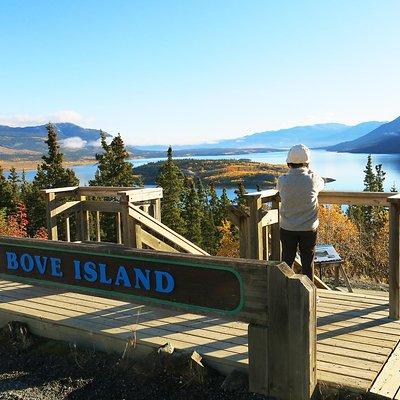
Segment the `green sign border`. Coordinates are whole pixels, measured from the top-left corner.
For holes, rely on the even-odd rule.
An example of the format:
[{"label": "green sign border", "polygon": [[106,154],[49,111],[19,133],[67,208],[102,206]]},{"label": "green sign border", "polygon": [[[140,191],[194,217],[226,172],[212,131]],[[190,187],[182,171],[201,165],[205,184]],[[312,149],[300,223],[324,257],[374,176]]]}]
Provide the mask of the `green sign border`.
[{"label": "green sign border", "polygon": [[132,256],[109,254],[85,251],[78,251],[53,247],[40,246],[25,244],[5,243],[0,240],[0,246],[14,247],[27,248],[25,249],[53,250],[66,253],[83,254],[104,257],[120,258],[130,260],[134,260],[156,262],[167,264],[184,265],[200,268],[223,270],[233,273],[239,281],[240,291],[240,301],[238,306],[232,310],[223,310],[219,309],[193,305],[154,298],[150,296],[146,297],[93,288],[78,286],[50,281],[22,277],[18,275],[14,275],[5,273],[0,273],[0,277],[4,278],[12,276],[17,277],[21,282],[41,284],[45,281],[45,285],[64,288],[72,290],[78,288],[78,290],[89,294],[96,294],[105,297],[110,297],[111,292],[113,298],[130,301],[134,300],[146,303],[151,302],[157,304],[177,306],[190,310],[203,311],[205,312],[210,311],[223,315],[234,315],[240,312],[244,308],[243,281],[241,276],[236,270],[219,264],[205,265],[195,263],[183,260],[179,262],[172,260],[157,259],[151,260],[157,256],[142,257],[144,256]]}]

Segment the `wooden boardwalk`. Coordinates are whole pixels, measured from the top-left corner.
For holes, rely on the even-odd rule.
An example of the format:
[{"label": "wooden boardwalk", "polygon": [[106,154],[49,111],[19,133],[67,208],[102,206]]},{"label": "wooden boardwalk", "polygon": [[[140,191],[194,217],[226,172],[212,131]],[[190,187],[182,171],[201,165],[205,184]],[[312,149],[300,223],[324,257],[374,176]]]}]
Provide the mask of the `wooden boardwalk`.
[{"label": "wooden boardwalk", "polygon": [[[134,355],[144,354],[169,341],[178,349],[197,350],[207,362],[225,373],[237,368],[247,368],[247,325],[188,313],[156,310],[140,305],[36,286],[0,280],[0,326],[13,319],[27,322],[34,333],[54,338],[96,347],[101,350],[124,352],[128,342],[135,344],[129,351]],[[318,306],[317,376],[319,381],[360,392],[366,392],[372,387],[376,391],[389,386],[386,382],[393,382],[386,398],[400,398],[399,388],[394,388],[400,381],[398,363],[400,356],[400,347],[396,348],[400,337],[400,323],[388,319],[388,297],[344,293],[329,291],[319,291],[321,300]]]}]

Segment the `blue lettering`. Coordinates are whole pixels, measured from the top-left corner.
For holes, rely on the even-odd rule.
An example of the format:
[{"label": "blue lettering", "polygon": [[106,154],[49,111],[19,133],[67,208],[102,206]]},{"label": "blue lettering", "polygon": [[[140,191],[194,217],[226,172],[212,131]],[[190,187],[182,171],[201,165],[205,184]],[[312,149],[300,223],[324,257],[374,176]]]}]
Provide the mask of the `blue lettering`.
[{"label": "blue lettering", "polygon": [[21,255],[20,260],[20,264],[22,269],[26,272],[30,272],[33,270],[34,266],[34,261],[31,255],[27,253],[25,253]]},{"label": "blue lettering", "polygon": [[120,287],[121,281],[126,288],[131,287],[131,284],[128,275],[124,266],[120,266],[118,270],[117,275],[115,281],[115,285]]},{"label": "blue lettering", "polygon": [[[175,284],[173,276],[170,273],[162,271],[155,271],[156,285],[155,289],[157,292],[164,293],[170,293],[174,290]],[[163,286],[163,284],[164,283],[167,285]]]},{"label": "blue lettering", "polygon": [[12,270],[16,270],[18,269],[18,265],[16,253],[14,252],[6,252],[7,264],[7,269]]},{"label": "blue lettering", "polygon": [[45,273],[47,261],[47,257],[43,256],[39,256],[35,255],[34,257],[36,265],[37,265],[37,270],[38,268],[39,273],[43,275]]},{"label": "blue lettering", "polygon": [[73,261],[74,269],[74,276],[75,280],[81,280],[81,265],[79,260],[75,260]]},{"label": "blue lettering", "polygon": [[62,277],[63,275],[61,269],[61,261],[59,258],[55,258],[51,257],[50,259],[51,271],[51,275],[55,277]]},{"label": "blue lettering", "polygon": [[86,261],[83,267],[84,273],[84,279],[90,282],[94,282],[98,279],[97,278],[96,264],[90,261]]},{"label": "blue lettering", "polygon": [[150,290],[150,270],[145,269],[145,275],[142,270],[138,268],[134,268],[135,276],[136,280],[135,281],[135,288],[140,289],[141,287],[147,290]]},{"label": "blue lettering", "polygon": [[107,279],[107,265],[105,264],[100,263],[98,264],[99,268],[100,282],[101,283],[109,285],[112,283],[111,277]]}]

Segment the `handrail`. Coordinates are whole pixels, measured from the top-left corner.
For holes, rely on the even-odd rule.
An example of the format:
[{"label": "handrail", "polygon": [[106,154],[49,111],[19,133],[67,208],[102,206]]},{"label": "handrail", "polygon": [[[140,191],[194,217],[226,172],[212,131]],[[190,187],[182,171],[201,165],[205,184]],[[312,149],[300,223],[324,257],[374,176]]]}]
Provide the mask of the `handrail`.
[{"label": "handrail", "polygon": [[136,221],[149,229],[153,230],[159,235],[178,246],[185,251],[189,253],[194,254],[209,255],[207,252],[177,233],[173,230],[155,218],[143,211],[138,207],[129,204],[129,215]]},{"label": "handrail", "polygon": [[[398,193],[388,192],[378,192],[356,191],[324,191],[326,190],[320,192],[318,198],[320,204],[335,204],[358,205],[385,206],[389,205],[390,198],[394,198]],[[273,189],[257,192],[247,193],[245,196],[249,198],[261,198],[263,203],[280,200],[278,190]]]}]

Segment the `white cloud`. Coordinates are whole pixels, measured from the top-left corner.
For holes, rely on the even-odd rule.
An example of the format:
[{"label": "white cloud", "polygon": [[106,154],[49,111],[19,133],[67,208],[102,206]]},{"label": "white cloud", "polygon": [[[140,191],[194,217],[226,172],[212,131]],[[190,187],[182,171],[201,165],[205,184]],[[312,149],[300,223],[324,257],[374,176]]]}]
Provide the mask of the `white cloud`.
[{"label": "white cloud", "polygon": [[6,125],[15,127],[24,126],[44,125],[50,121],[54,123],[64,122],[68,122],[78,124],[87,124],[92,122],[94,120],[91,118],[86,118],[76,111],[72,110],[61,110],[45,115],[12,114],[6,115],[0,115],[0,125]]},{"label": "white cloud", "polygon": [[60,141],[62,147],[66,149],[74,150],[78,150],[83,148],[86,146],[87,142],[87,141],[82,139],[82,138],[75,136],[76,137],[72,137],[64,139]]}]

